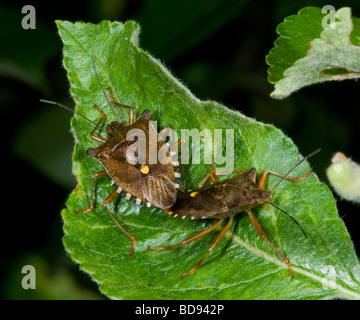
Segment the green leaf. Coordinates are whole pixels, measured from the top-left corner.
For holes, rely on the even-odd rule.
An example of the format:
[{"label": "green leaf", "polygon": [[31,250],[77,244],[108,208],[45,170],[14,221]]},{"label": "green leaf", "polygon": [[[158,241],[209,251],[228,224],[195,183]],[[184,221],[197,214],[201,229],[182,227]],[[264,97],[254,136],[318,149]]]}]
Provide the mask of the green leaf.
[{"label": "green leaf", "polygon": [[275,89],[271,94],[272,98],[282,99],[305,86],[328,81],[360,78],[360,74],[359,19],[351,17],[351,8],[342,8],[334,13],[335,23],[327,23],[329,16],[321,12],[321,8],[308,7],[299,11],[298,15],[288,17],[278,26],[277,31],[280,36],[275,42],[275,46],[266,58],[266,62],[270,65],[268,81],[275,84]]},{"label": "green leaf", "polygon": [[[96,182],[96,209],[86,214],[74,214],[75,210],[89,207],[90,175],[103,169],[97,160],[86,155],[86,150],[98,144],[89,138],[93,125],[76,115],[71,121],[76,141],[73,159],[73,171],[80,183],[67,200],[67,208],[62,212],[65,234],[63,241],[72,259],[98,283],[101,292],[114,299],[283,299],[360,298],[360,268],[350,237],[337,212],[333,198],[328,188],[313,174],[305,180],[296,184],[286,180],[273,192],[273,202],[296,218],[308,234],[309,239],[305,238],[298,227],[284,215],[268,205],[260,205],[253,210],[268,237],[291,261],[296,278],[291,279],[285,264],[260,238],[246,216],[239,214],[230,230],[214,251],[195,273],[183,279],[181,275],[192,267],[206,252],[218,233],[214,231],[198,240],[178,249],[161,252],[147,250],[148,245],[156,247],[179,242],[214,223],[207,220],[196,221],[177,219],[166,214],[161,209],[140,207],[122,198],[109,206],[123,225],[137,237],[137,243],[133,257],[129,257],[130,241],[113,222],[102,207],[102,202],[113,190],[107,178]],[[97,25],[57,21],[58,29],[64,44],[64,65],[67,70],[77,110],[94,121],[99,120],[99,114],[92,106],[96,103],[107,115],[107,121],[114,120],[99,86],[92,66],[91,52],[95,58],[99,75],[104,87],[111,87],[118,102],[133,106],[138,116],[145,108],[152,111],[152,120],[158,120],[158,129],[167,124],[180,133],[180,129],[235,129],[234,161],[235,168],[255,168],[260,172],[270,170],[284,173],[302,158],[293,142],[275,127],[255,121],[212,101],[200,101],[157,60],[139,48],[139,26],[130,20],[124,24],[105,21]],[[181,183],[187,188],[195,187],[209,171],[209,165],[185,165]],[[309,164],[305,163],[294,170],[293,175],[298,177],[309,170]],[[269,189],[280,179],[272,175],[266,184]],[[126,122],[128,115],[119,109],[118,116]]]}]

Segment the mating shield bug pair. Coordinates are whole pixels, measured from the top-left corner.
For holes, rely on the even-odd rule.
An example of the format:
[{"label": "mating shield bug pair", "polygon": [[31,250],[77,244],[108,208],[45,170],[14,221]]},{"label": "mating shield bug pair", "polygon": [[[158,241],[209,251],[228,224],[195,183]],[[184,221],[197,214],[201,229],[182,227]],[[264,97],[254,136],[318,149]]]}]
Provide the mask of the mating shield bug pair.
[{"label": "mating shield bug pair", "polygon": [[[278,254],[288,267],[291,277],[293,275],[290,263],[283,253],[274,246],[266,237],[259,223],[251,212],[252,208],[259,204],[269,203],[284,213],[288,214],[270,202],[272,192],[284,179],[298,182],[306,178],[313,171],[309,171],[299,178],[289,177],[290,172],[306,159],[319,151],[315,151],[306,157],[297,164],[285,175],[270,171],[265,171],[262,175],[258,184],[256,181],[256,169],[253,168],[249,171],[237,169],[241,174],[220,183],[212,166],[212,172],[207,175],[195,190],[187,191],[177,197],[177,191],[180,187],[180,168],[176,152],[172,153],[174,146],[169,146],[169,152],[173,160],[165,164],[157,162],[153,164],[149,162],[149,151],[148,138],[150,134],[156,134],[159,138],[155,149],[159,151],[166,143],[162,138],[170,127],[166,127],[158,133],[150,122],[150,111],[146,110],[134,121],[134,111],[132,107],[115,102],[110,89],[108,89],[109,99],[98,78],[104,94],[117,120],[108,124],[105,131],[108,137],[104,138],[95,134],[106,118],[104,113],[97,105],[93,106],[101,113],[101,119],[96,123],[79,114],[81,116],[95,125],[90,134],[91,138],[100,143],[98,147],[87,149],[87,155],[96,158],[105,169],[94,173],[91,177],[90,206],[86,209],[79,209],[75,212],[91,212],[95,206],[93,190],[95,178],[106,176],[111,178],[111,183],[115,190],[103,201],[103,207],[122,231],[131,239],[132,243],[129,254],[133,253],[136,242],[135,236],[122,226],[107,206],[112,201],[119,195],[123,196],[139,205],[150,207],[158,207],[175,217],[194,219],[218,219],[216,223],[195,235],[177,244],[159,248],[149,247],[150,250],[163,251],[185,245],[209,233],[219,227],[228,217],[228,221],[202,259],[189,271],[183,275],[183,277],[193,273],[214,249],[232,225],[233,219],[237,213],[245,211],[249,216],[251,222],[262,239]],[[141,130],[145,133],[147,142],[144,162],[140,163],[134,161],[141,150],[135,147],[135,142],[128,139],[128,134],[133,129]],[[121,123],[116,116],[112,106],[129,109],[129,124]],[[271,191],[264,190],[267,174],[272,174],[282,178]],[[41,101],[55,104],[77,113],[71,109],[58,103],[43,100]],[[214,184],[204,185],[210,177]],[[94,71],[97,77],[95,63],[93,58]],[[176,149],[182,141],[180,140],[176,144]]]}]

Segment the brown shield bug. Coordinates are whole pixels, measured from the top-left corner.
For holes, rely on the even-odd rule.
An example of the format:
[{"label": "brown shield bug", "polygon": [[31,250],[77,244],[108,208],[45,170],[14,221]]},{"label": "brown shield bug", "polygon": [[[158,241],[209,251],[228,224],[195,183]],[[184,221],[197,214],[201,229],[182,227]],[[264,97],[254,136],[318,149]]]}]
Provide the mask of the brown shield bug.
[{"label": "brown shield bug", "polygon": [[[101,119],[96,123],[68,107],[52,101],[40,100],[44,102],[58,105],[79,115],[95,125],[90,134],[91,138],[101,145],[87,150],[87,155],[96,158],[103,166],[104,170],[93,173],[91,177],[90,200],[89,208],[76,210],[76,212],[89,212],[95,209],[94,194],[94,179],[101,177],[110,177],[112,186],[116,189],[103,201],[103,207],[121,230],[131,239],[132,243],[129,255],[133,253],[136,242],[136,237],[122,226],[111,211],[106,206],[119,195],[141,206],[154,207],[165,209],[172,207],[176,200],[177,190],[180,186],[180,169],[176,149],[181,144],[181,139],[172,146],[162,139],[170,128],[166,126],[158,133],[156,129],[150,122],[150,111],[146,110],[134,121],[134,111],[132,107],[115,102],[112,95],[112,91],[108,88],[109,100],[97,74],[94,57],[92,56],[94,70],[104,94],[117,120],[107,124],[105,131],[107,135],[105,139],[95,133],[106,119],[105,114],[95,103],[94,107],[101,113]],[[168,148],[168,154],[170,160],[166,163],[157,161],[153,162],[149,161],[150,155],[150,149],[158,152],[165,144]],[[112,106],[129,109],[129,125],[120,122]],[[136,147],[137,136],[131,135],[129,140],[129,134],[134,131],[144,133],[146,144],[145,152]],[[136,162],[137,156],[143,151],[143,163]],[[148,136],[157,137],[154,142]]]},{"label": "brown shield bug", "polygon": [[[254,168],[248,171],[241,169],[237,169],[233,171],[242,173],[230,179],[219,182],[213,167],[212,172],[207,175],[196,189],[185,192],[183,195],[179,195],[174,206],[168,210],[165,210],[168,214],[185,219],[206,219],[213,218],[219,220],[208,228],[177,244],[157,248],[149,246],[148,249],[153,250],[160,251],[172,249],[185,245],[209,233],[221,225],[226,218],[229,218],[227,223],[223,228],[202,259],[189,271],[183,274],[184,277],[193,273],[214,249],[232,225],[233,219],[236,214],[245,211],[248,215],[251,222],[262,239],[268,245],[278,254],[288,267],[291,278],[293,274],[290,263],[283,253],[270,242],[265,235],[260,224],[251,212],[251,209],[256,205],[268,203],[287,215],[299,226],[306,237],[307,237],[304,231],[294,218],[270,202],[272,196],[272,192],[284,179],[289,180],[294,182],[298,182],[305,179],[312,171],[312,169],[299,178],[294,178],[289,176],[292,170],[299,165],[306,159],[321,151],[317,149],[299,162],[285,175],[272,171],[268,170],[262,173],[260,180],[256,184],[256,169]],[[270,191],[264,190],[268,173],[282,178]],[[210,177],[213,184],[203,186]]]}]

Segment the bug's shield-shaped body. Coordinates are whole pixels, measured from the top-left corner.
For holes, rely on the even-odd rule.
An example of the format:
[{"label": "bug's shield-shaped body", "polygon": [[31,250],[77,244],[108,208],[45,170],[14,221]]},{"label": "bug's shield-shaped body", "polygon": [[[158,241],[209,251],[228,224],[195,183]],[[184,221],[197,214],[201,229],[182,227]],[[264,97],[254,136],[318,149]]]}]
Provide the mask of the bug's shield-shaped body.
[{"label": "bug's shield-shaped body", "polygon": [[[87,151],[87,155],[97,158],[103,166],[112,180],[113,185],[119,193],[119,194],[140,205],[158,207],[164,209],[169,208],[176,202],[176,191],[179,186],[180,174],[179,165],[177,161],[169,161],[167,164],[149,163],[149,150],[155,150],[149,145],[149,136],[158,137],[156,129],[150,122],[150,111],[145,110],[135,122],[127,126],[117,122],[112,122],[107,126],[106,131],[108,135],[105,143]],[[139,129],[145,134],[146,140],[146,159],[145,163],[148,170],[140,170],[144,164],[140,163],[132,164],[128,162],[137,155],[138,151],[133,148],[136,141],[127,141],[127,135],[131,129]],[[159,139],[150,142],[158,144],[155,149],[157,151],[166,143]]]},{"label": "bug's shield-shaped body", "polygon": [[249,171],[222,182],[218,182],[195,190],[190,191],[179,196],[177,201],[174,206],[170,209],[170,213],[177,217],[192,219],[203,219],[212,218],[223,219],[237,213],[249,210],[256,204],[267,202],[271,199],[271,192],[259,189],[255,181],[256,173],[255,168]]}]

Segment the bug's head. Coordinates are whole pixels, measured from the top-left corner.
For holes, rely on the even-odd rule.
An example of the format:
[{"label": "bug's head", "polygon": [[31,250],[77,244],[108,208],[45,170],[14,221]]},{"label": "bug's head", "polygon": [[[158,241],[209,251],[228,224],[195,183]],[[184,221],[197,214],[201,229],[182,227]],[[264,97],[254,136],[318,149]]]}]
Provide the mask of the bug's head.
[{"label": "bug's head", "polygon": [[140,119],[144,121],[148,121],[150,119],[151,113],[149,110],[144,110],[140,116],[139,119]]},{"label": "bug's head", "polygon": [[94,147],[96,148],[91,148],[87,150],[87,155],[92,157],[96,157],[99,155],[99,151],[98,148]]},{"label": "bug's head", "polygon": [[107,125],[105,130],[108,136],[112,136],[116,134],[120,130],[128,125],[124,124],[126,123],[121,123],[117,121],[113,121]]},{"label": "bug's head", "polygon": [[256,204],[269,203],[272,197],[272,195],[271,191],[255,189],[254,191],[253,189],[250,195],[251,203],[255,205]]},{"label": "bug's head", "polygon": [[255,168],[251,168],[246,174],[251,182],[251,187],[249,184],[248,189],[250,194],[249,195],[250,200],[251,198],[251,203],[255,205],[255,204],[268,203],[272,197],[271,192],[272,191],[260,190],[258,187],[256,183],[256,170]]}]

